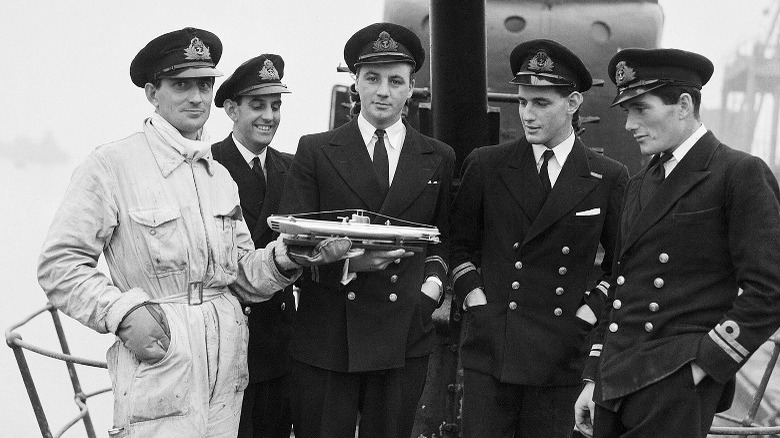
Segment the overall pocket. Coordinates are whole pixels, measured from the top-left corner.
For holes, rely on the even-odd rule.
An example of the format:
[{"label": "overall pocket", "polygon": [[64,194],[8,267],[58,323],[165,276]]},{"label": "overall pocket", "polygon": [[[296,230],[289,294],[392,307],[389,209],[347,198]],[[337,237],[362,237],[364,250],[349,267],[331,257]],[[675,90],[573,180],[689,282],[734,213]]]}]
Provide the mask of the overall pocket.
[{"label": "overall pocket", "polygon": [[149,209],[147,210],[132,211],[128,214],[136,226],[136,239],[139,257],[146,272],[150,277],[159,277],[185,271],[187,261],[186,240],[182,234],[181,213],[176,209]]}]

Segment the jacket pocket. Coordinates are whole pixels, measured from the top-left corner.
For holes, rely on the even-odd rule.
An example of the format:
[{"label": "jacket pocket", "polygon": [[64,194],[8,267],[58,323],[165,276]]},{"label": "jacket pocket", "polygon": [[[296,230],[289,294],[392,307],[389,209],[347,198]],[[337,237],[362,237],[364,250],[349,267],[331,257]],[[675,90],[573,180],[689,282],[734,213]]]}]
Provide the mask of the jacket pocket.
[{"label": "jacket pocket", "polygon": [[141,234],[141,238],[135,241],[142,240],[147,248],[139,248],[139,257],[146,272],[151,277],[159,277],[182,272],[186,269],[187,253],[186,249],[187,243],[182,231],[181,214],[178,209],[149,209],[129,212],[130,217],[137,227],[137,234]]},{"label": "jacket pocket", "polygon": [[680,223],[692,223],[718,219],[723,215],[721,206],[701,210],[688,212],[677,212],[673,214],[673,221]]},{"label": "jacket pocket", "polygon": [[237,246],[236,231],[237,221],[242,219],[241,207],[232,203],[218,205],[215,209],[214,217],[216,230],[217,239],[215,251],[218,255],[220,265],[226,273],[232,274],[237,271],[238,255]]}]

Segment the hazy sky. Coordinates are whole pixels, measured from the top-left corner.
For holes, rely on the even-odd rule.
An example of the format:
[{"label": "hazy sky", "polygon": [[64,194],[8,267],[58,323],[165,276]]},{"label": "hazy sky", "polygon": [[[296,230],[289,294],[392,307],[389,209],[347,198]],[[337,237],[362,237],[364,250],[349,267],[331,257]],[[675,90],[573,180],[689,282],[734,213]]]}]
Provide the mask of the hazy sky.
[{"label": "hazy sky", "polygon": [[[219,36],[226,47],[218,68],[228,75],[243,61],[266,51],[283,55],[286,65],[284,81],[294,93],[283,97],[282,123],[272,146],[292,152],[302,134],[327,129],[331,85],[350,82],[349,76],[335,71],[342,58],[343,44],[356,29],[382,19],[383,0],[348,0],[163,1],[53,0],[18,1],[0,0],[0,83],[3,87],[0,115],[0,220],[0,270],[4,279],[4,305],[0,306],[0,325],[2,329],[46,302],[34,276],[38,250],[73,169],[97,145],[122,138],[140,129],[143,119],[153,111],[142,90],[132,85],[128,72],[130,61],[140,48],[157,35],[187,26],[206,28]],[[666,14],[662,45],[696,51],[709,57],[716,65],[716,74],[705,89],[705,107],[715,106],[726,61],[740,43],[752,39],[767,20],[761,14],[773,0],[661,0]],[[0,366],[4,396],[0,401],[0,436],[37,436],[36,423],[10,349],[0,347]],[[75,412],[63,366],[32,358],[34,372],[46,377],[38,383],[55,430]],[[75,352],[100,359],[112,338],[94,334],[66,319]],[[110,397],[105,396],[92,405],[98,436],[104,436],[111,419]],[[230,130],[229,120],[221,109],[213,108],[207,127],[214,141],[222,139]],[[27,339],[53,345],[50,324],[45,320],[22,334]],[[85,378],[91,391],[107,384],[106,372],[98,371]],[[69,436],[83,436],[83,428],[77,427]]]}]

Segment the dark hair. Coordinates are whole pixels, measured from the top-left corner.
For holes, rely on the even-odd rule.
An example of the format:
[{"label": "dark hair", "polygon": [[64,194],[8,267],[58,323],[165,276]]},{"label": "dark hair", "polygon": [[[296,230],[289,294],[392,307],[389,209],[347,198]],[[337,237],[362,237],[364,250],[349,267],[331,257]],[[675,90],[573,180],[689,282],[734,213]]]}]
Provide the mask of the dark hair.
[{"label": "dark hair", "polygon": [[677,104],[681,95],[685,93],[689,94],[692,99],[694,107],[694,115],[696,119],[700,119],[701,91],[695,87],[676,85],[666,85],[647,92],[650,94],[659,97],[664,104],[669,105]]}]

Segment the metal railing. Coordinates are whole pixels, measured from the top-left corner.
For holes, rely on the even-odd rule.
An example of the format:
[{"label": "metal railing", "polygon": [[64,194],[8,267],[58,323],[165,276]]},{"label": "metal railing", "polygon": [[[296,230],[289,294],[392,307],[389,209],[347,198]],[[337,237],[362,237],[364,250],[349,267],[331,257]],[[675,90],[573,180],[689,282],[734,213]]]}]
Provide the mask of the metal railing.
[{"label": "metal railing", "polygon": [[[86,359],[71,355],[58,312],[50,302],[45,307],[41,308],[17,323],[12,325],[5,331],[6,343],[13,351],[37,420],[43,438],[59,438],[77,422],[82,421],[89,438],[96,438],[95,432],[86,402],[88,398],[111,391],[111,387],[88,393],[83,392],[76,370],[75,365],[77,364],[99,368],[108,368],[105,362]],[[68,422],[61,429],[53,434],[51,430],[34,383],[32,375],[25,356],[24,349],[38,354],[65,362],[74,392],[74,401],[79,411],[78,415]],[[24,341],[21,336],[16,330],[47,311],[51,314],[62,352],[58,352],[45,349]]]}]

